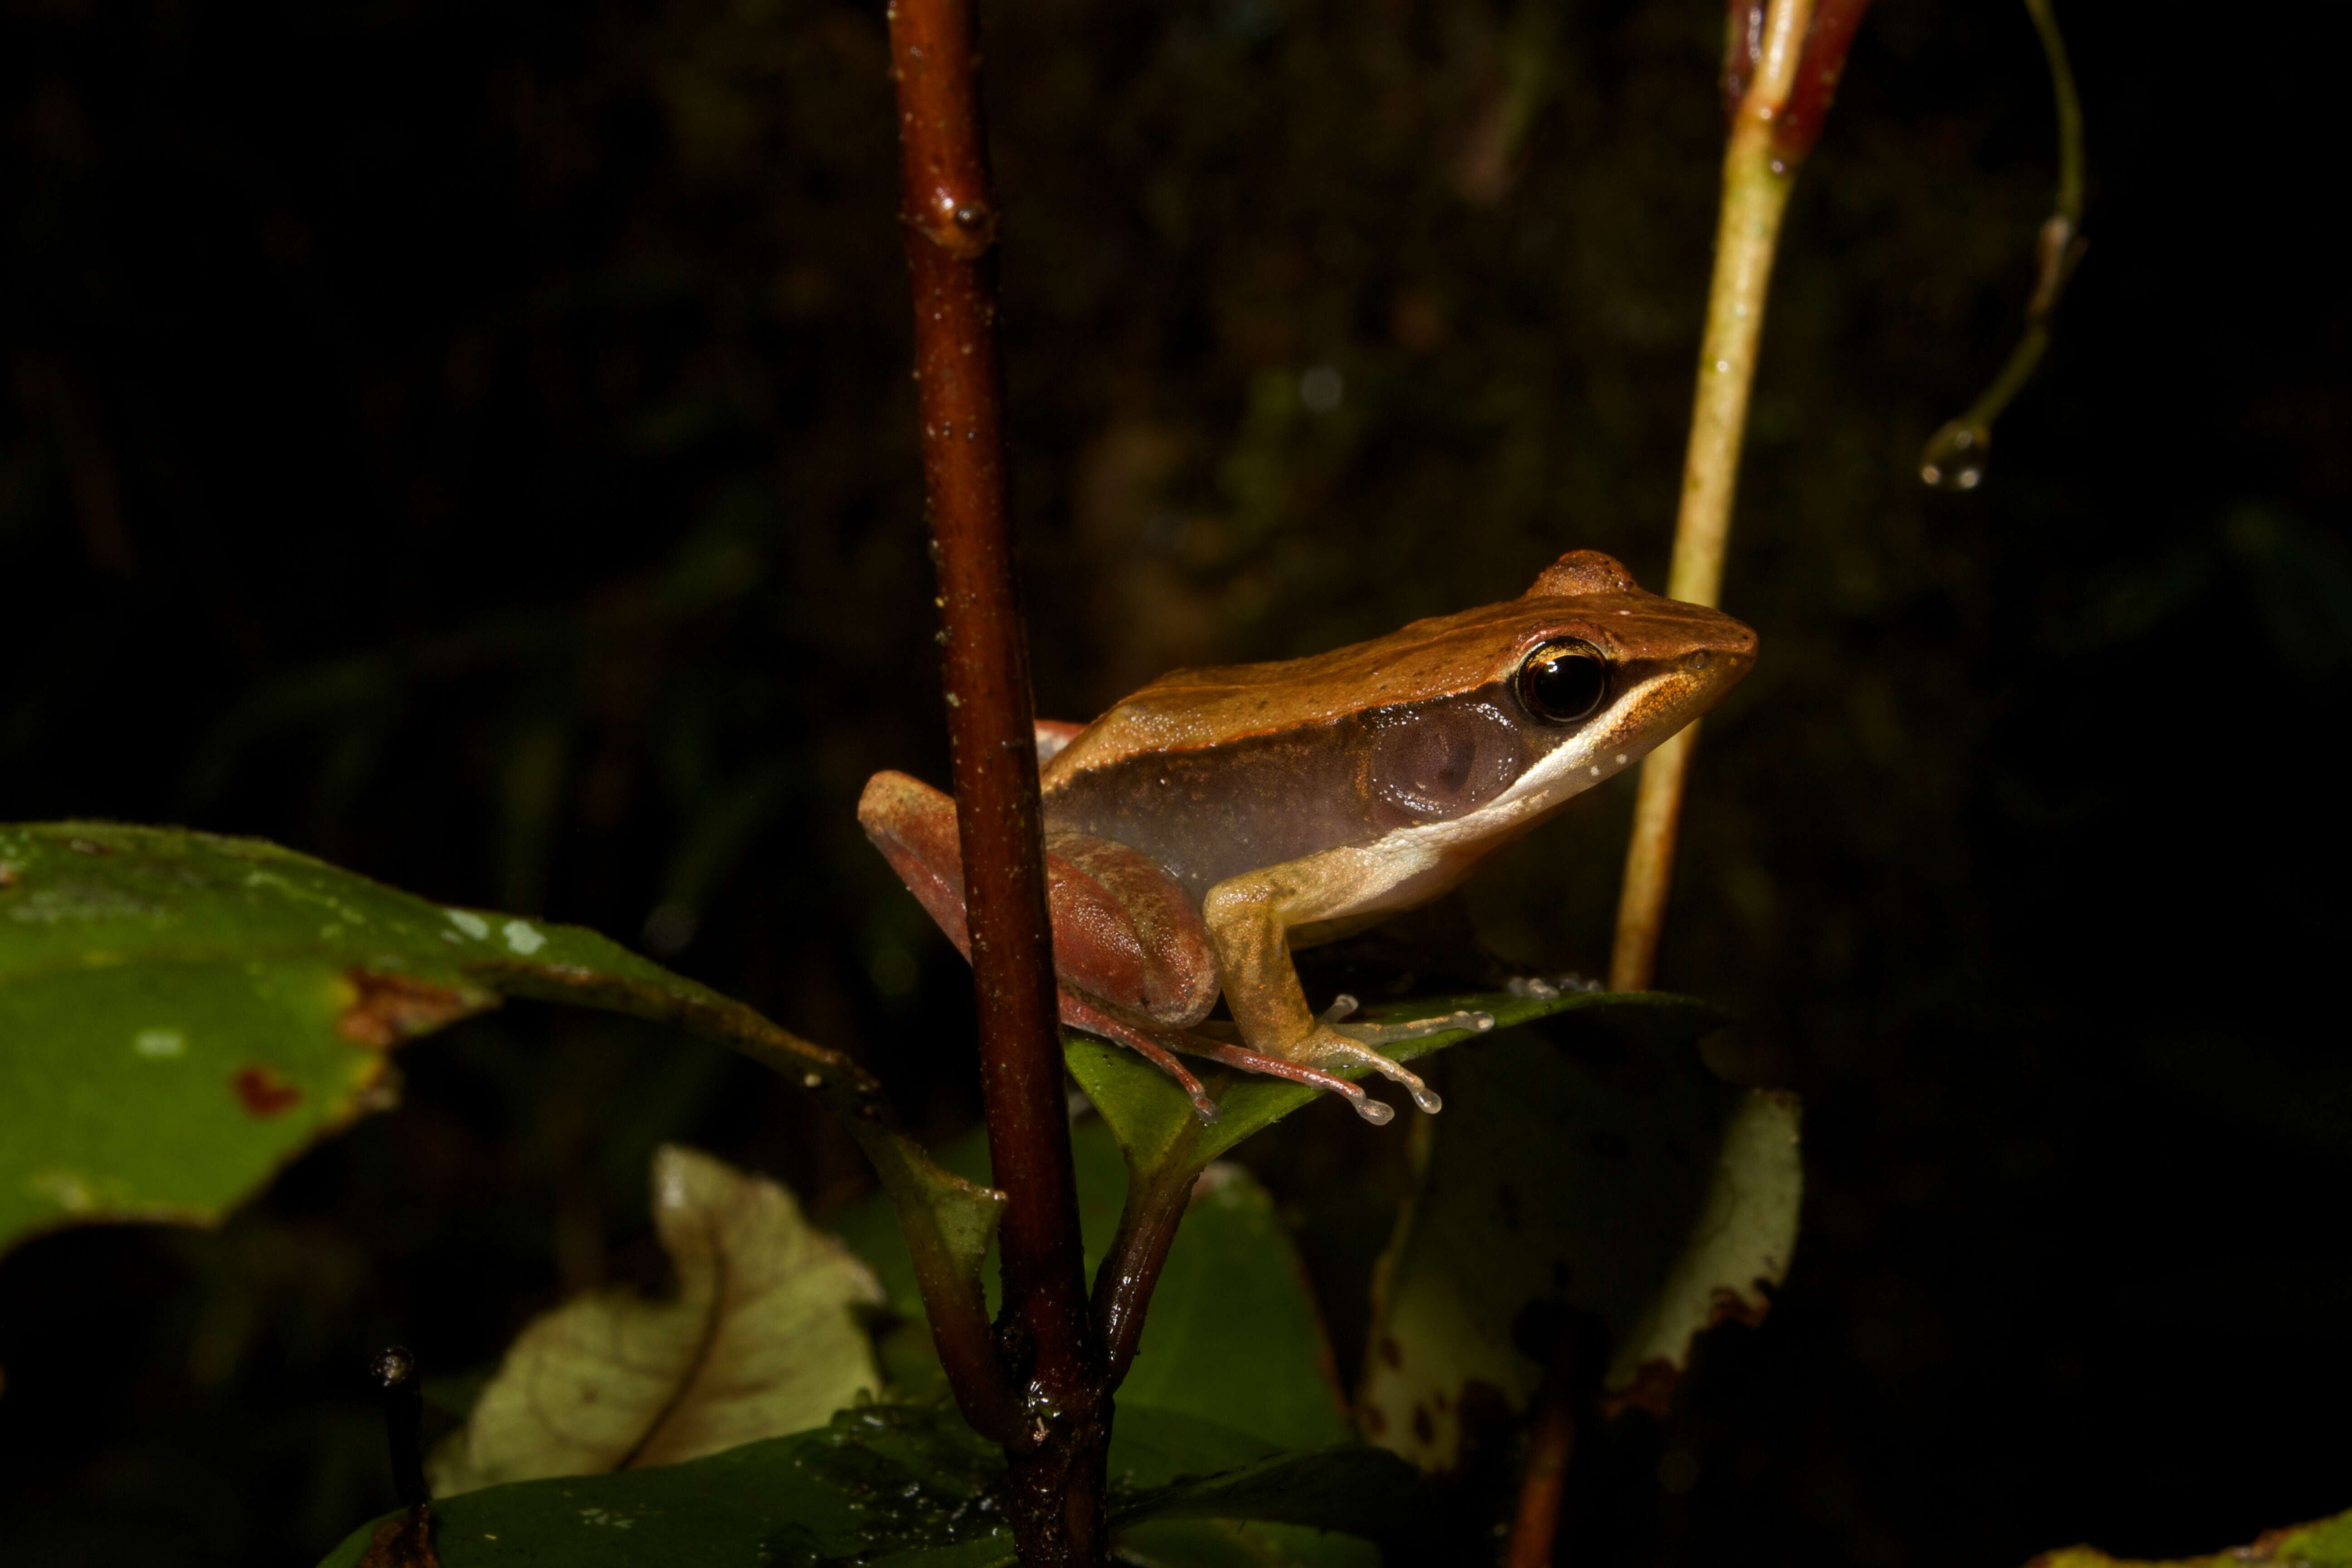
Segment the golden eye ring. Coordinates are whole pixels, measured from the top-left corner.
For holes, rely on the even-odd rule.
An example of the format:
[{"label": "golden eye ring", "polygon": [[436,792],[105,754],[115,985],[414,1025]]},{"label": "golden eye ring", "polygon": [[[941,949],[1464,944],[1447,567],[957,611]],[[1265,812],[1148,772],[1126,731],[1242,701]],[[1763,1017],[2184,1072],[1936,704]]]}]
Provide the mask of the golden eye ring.
[{"label": "golden eye ring", "polygon": [[1515,688],[1522,704],[1531,715],[1547,723],[1566,725],[1579,722],[1593,715],[1608,699],[1610,684],[1609,666],[1598,649],[1580,639],[1561,638],[1541,643],[1529,653],[1519,668]]}]

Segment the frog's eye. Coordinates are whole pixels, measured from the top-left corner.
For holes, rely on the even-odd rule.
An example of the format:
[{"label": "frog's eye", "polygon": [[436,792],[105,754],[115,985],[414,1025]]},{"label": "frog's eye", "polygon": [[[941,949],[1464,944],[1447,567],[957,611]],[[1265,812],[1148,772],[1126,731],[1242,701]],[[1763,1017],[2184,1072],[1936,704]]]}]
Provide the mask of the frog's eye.
[{"label": "frog's eye", "polygon": [[1530,653],[1520,668],[1517,682],[1519,699],[1530,713],[1547,722],[1565,724],[1580,721],[1598,710],[1607,696],[1609,684],[1608,665],[1597,649],[1580,640],[1559,639],[1542,643]]}]

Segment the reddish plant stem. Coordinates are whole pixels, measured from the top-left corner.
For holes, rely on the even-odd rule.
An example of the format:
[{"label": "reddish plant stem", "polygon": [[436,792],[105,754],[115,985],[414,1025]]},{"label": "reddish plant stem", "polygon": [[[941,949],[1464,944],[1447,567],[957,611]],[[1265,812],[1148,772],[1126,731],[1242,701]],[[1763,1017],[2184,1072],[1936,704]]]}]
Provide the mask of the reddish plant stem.
[{"label": "reddish plant stem", "polygon": [[1147,1308],[1174,1237],[1190,1203],[1198,1168],[1171,1151],[1148,1182],[1133,1179],[1117,1236],[1099,1266],[1095,1285],[1096,1326],[1110,1387],[1115,1390],[1131,1363],[1139,1345]]},{"label": "reddish plant stem", "polygon": [[1573,1373],[1575,1359],[1570,1341],[1565,1336],[1539,1386],[1515,1516],[1505,1556],[1506,1568],[1550,1568],[1566,1479],[1572,1455],[1575,1433]]},{"label": "reddish plant stem", "polygon": [[902,150],[902,217],[912,287],[921,441],[944,649],[943,664],[979,1028],[983,1099],[994,1179],[1009,1198],[1000,1233],[1004,1291],[997,1344],[1024,1395],[1024,1407],[1004,1441],[1013,1479],[1013,1517],[1024,1563],[1076,1565],[1103,1561],[1102,1482],[1108,1415],[1087,1309],[1059,1044],[1027,655],[1017,593],[1003,446],[994,251],[996,221],[980,112],[976,16],[972,0],[895,0],[888,20]]},{"label": "reddish plant stem", "polygon": [[1774,130],[1772,145],[1785,159],[1803,158],[1817,142],[1858,28],[1871,0],[1815,0],[1794,79]]}]

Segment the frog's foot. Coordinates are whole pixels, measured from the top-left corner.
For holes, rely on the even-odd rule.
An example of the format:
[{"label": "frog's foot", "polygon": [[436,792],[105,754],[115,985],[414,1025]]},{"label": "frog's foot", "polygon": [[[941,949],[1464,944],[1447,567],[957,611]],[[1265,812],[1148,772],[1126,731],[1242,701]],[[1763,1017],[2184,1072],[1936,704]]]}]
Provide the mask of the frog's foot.
[{"label": "frog's foot", "polygon": [[[1225,1043],[1195,1031],[1183,1036],[1184,1051],[1253,1073],[1277,1078],[1335,1094],[1346,1100],[1363,1120],[1374,1125],[1383,1125],[1393,1118],[1393,1109],[1383,1101],[1370,1097],[1358,1084],[1308,1065],[1249,1050],[1245,1047]],[[1434,1109],[1434,1096],[1423,1109]]]},{"label": "frog's foot", "polygon": [[1416,1075],[1373,1047],[1464,1030],[1484,1032],[1494,1028],[1493,1016],[1483,1011],[1459,1010],[1418,1019],[1382,1024],[1344,1024],[1359,1008],[1354,996],[1341,994],[1318,1020],[1318,1029],[1301,1053],[1306,1058],[1327,1066],[1338,1063],[1367,1066],[1405,1087],[1421,1110],[1433,1115],[1442,1109],[1442,1100]]},{"label": "frog's foot", "polygon": [[[1194,1031],[1181,1031],[1162,1037],[1189,1054],[1255,1073],[1281,1078],[1343,1096],[1366,1121],[1381,1125],[1393,1117],[1391,1107],[1367,1096],[1357,1084],[1311,1068],[1260,1054]],[[1066,990],[1061,993],[1060,1014],[1062,1023],[1131,1048],[1159,1068],[1185,1090],[1202,1123],[1213,1122],[1221,1112],[1201,1084],[1160,1038],[1113,1016]]]},{"label": "frog's foot", "polygon": [[1606,982],[1570,973],[1549,975],[1515,974],[1506,982],[1505,989],[1514,995],[1549,1001],[1564,994],[1596,993],[1606,990]]},{"label": "frog's foot", "polygon": [[[1463,1011],[1401,1023],[1339,1026],[1358,1007],[1354,998],[1342,995],[1318,1020],[1315,1033],[1297,1047],[1296,1058],[1267,1055],[1196,1029],[1156,1035],[1127,1023],[1064,989],[1059,1001],[1062,1023],[1137,1050],[1185,1090],[1203,1122],[1214,1121],[1220,1112],[1201,1084],[1170,1048],[1252,1073],[1283,1079],[1339,1095],[1369,1123],[1381,1126],[1393,1119],[1393,1108],[1329,1068],[1362,1066],[1383,1074],[1405,1088],[1422,1111],[1433,1114],[1442,1109],[1442,1100],[1415,1074],[1373,1047],[1378,1045],[1464,1029],[1486,1030],[1494,1026],[1490,1014]],[[1231,1025],[1209,1025],[1204,1027],[1230,1032]]]},{"label": "frog's foot", "polygon": [[1147,1033],[1108,1015],[1064,989],[1060,994],[1060,1019],[1065,1025],[1098,1036],[1135,1050],[1177,1083],[1190,1098],[1196,1113],[1203,1122],[1213,1122],[1220,1113],[1217,1104],[1207,1096],[1202,1084],[1168,1048]]}]

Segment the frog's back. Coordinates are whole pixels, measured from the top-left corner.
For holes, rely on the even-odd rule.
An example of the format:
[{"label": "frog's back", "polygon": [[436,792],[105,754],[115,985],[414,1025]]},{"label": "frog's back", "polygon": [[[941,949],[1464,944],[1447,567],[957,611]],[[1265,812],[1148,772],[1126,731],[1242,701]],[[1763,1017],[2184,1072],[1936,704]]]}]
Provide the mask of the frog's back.
[{"label": "frog's back", "polygon": [[1496,645],[1483,631],[1504,636],[1528,619],[1524,601],[1509,601],[1449,616],[1420,620],[1382,637],[1289,660],[1171,671],[1127,697],[1086,728],[1052,763],[1056,779],[1118,764],[1136,754],[1211,749],[1288,730],[1310,730],[1374,708],[1395,707],[1455,694],[1492,677]]},{"label": "frog's back", "polygon": [[[1154,858],[1199,898],[1224,878],[1479,816],[1481,829],[1437,835],[1487,845],[1521,831],[1578,790],[1614,772],[1713,700],[1753,660],[1754,633],[1718,612],[1643,593],[1620,563],[1596,552],[1570,552],[1548,567],[1520,598],[1417,622],[1382,637],[1298,659],[1173,672],[1133,693],[1074,737],[1043,771],[1047,825],[1117,840]],[[1607,700],[1585,719],[1537,718],[1514,684],[1536,649],[1563,640],[1599,657],[1610,668]],[[1572,752],[1580,762],[1571,780],[1559,758]]]},{"label": "frog's back", "polygon": [[[1115,839],[1152,855],[1199,898],[1223,879],[1341,846],[1370,843],[1405,820],[1373,785],[1383,735],[1395,732],[1399,713],[1426,715],[1433,706],[1458,707],[1494,679],[1495,638],[1527,619],[1524,604],[1508,603],[1418,622],[1381,638],[1294,660],[1173,671],[1119,701],[1047,763],[1043,777],[1047,824]],[[1474,719],[1492,773],[1517,763],[1516,735],[1497,720]]]}]

